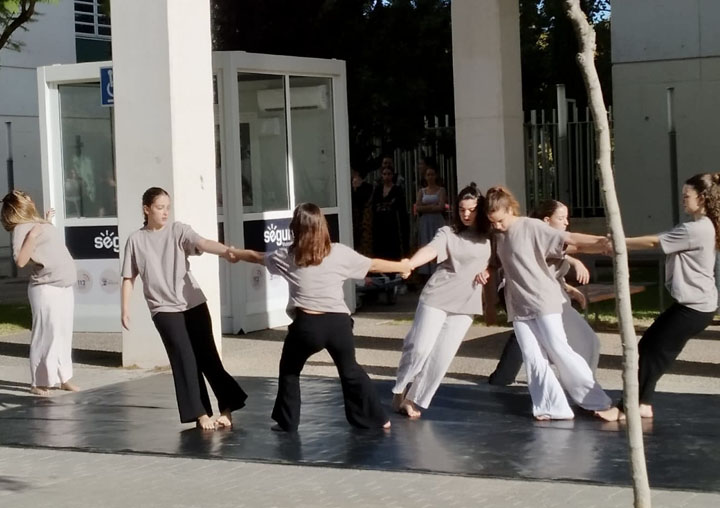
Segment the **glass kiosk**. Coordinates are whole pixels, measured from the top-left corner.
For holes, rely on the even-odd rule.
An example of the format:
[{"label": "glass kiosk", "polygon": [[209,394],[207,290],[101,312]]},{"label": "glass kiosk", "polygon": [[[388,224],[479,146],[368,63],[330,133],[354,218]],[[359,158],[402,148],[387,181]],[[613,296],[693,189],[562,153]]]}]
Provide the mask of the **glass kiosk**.
[{"label": "glass kiosk", "polygon": [[[295,204],[307,201],[320,205],[328,220],[333,240],[352,245],[345,63],[339,61],[232,52],[213,52],[218,231],[220,242],[267,252],[290,243],[289,223]],[[56,208],[56,224],[64,233],[66,242],[78,265],[75,319],[75,331],[120,331],[120,247],[117,231],[115,173],[113,139],[112,108],[101,106],[100,68],[112,66],[111,61],[44,67],[38,69],[44,206]],[[246,332],[290,323],[285,311],[288,297],[287,284],[258,265],[220,263],[222,328],[224,333]],[[355,307],[352,284],[346,285],[346,298],[351,309]]]}]

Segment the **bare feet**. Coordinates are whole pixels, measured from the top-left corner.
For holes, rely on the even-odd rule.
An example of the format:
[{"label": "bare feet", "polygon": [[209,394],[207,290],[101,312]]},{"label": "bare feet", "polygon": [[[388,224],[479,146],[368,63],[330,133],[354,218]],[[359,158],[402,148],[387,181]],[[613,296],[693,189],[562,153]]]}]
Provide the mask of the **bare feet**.
[{"label": "bare feet", "polygon": [[215,423],[218,428],[232,428],[232,416],[230,410],[223,410],[221,414],[217,419]]},{"label": "bare feet", "polygon": [[35,395],[47,397],[50,393],[49,392],[49,387],[33,386],[30,389],[30,393]]},{"label": "bare feet", "polygon": [[215,430],[215,422],[207,415],[203,415],[197,418],[196,427],[203,430]]},{"label": "bare feet", "polygon": [[605,410],[594,411],[594,415],[603,420],[608,422],[612,422],[616,421],[621,420],[621,416],[624,417],[624,415],[621,410],[617,407],[611,407]]},{"label": "bare feet", "polygon": [[420,418],[421,414],[420,408],[411,400],[405,399],[402,403],[400,407],[400,412],[405,415],[411,419],[416,419]]},{"label": "bare feet", "polygon": [[74,384],[69,380],[60,384],[60,389],[63,390],[72,392],[76,392],[80,391],[80,388]]},{"label": "bare feet", "polygon": [[566,417],[561,417],[553,418],[553,417],[549,415],[544,414],[542,415],[537,415],[533,417],[537,421],[541,421],[541,422],[545,421],[562,420],[572,420],[574,419],[574,415],[573,415]]},{"label": "bare feet", "polygon": [[653,418],[654,416],[653,409],[651,405],[641,403],[639,406],[639,410],[641,418]]}]

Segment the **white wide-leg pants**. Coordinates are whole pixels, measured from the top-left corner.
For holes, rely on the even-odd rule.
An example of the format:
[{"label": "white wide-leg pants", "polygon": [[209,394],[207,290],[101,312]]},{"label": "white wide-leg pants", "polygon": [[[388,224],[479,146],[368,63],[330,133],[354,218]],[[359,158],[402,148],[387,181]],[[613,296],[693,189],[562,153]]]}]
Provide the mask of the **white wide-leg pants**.
[{"label": "white wide-leg pants", "polygon": [[[513,325],[527,371],[528,384],[533,406],[533,416],[538,417],[548,417],[552,419],[573,419],[574,414],[568,403],[563,388],[567,391],[568,395],[581,407],[588,410],[603,410],[611,407],[611,400],[596,381],[586,361],[569,346],[563,327],[561,314],[550,314],[527,320],[515,320]],[[550,362],[556,366],[559,379],[550,367]]]},{"label": "white wide-leg pants", "polygon": [[71,356],[73,327],[74,299],[73,287],[58,287],[45,284],[31,285],[27,289],[32,312],[32,324],[30,354],[31,386],[49,387],[71,380],[73,373]]},{"label": "white wide-leg pants", "polygon": [[392,392],[398,394],[403,393],[408,384],[413,384],[405,397],[423,408],[427,408],[446,373],[467,331],[472,323],[472,316],[464,314],[455,314],[420,303],[417,308],[413,325],[404,340],[402,353],[398,368],[396,382]]}]

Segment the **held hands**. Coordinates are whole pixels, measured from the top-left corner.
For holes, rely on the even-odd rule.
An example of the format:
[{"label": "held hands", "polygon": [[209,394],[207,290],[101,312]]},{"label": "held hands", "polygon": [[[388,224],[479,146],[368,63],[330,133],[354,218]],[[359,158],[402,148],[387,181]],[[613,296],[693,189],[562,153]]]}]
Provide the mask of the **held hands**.
[{"label": "held hands", "polygon": [[226,260],[231,263],[237,263],[240,259],[236,254],[236,249],[232,246],[228,246],[226,250],[222,253],[220,257],[224,258]]},{"label": "held hands", "polygon": [[402,278],[404,279],[408,279],[412,273],[413,269],[413,268],[408,258],[404,258],[399,262],[403,265],[403,269],[400,273]]},{"label": "held hands", "polygon": [[602,254],[608,256],[613,256],[614,252],[614,248],[612,240],[610,236],[610,234],[608,234],[605,238],[604,247],[602,251]]}]

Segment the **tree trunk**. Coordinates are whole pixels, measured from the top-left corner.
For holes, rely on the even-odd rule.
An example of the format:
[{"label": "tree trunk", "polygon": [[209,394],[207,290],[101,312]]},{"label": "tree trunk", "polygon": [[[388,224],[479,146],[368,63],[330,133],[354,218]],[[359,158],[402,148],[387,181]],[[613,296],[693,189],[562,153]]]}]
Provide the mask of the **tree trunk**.
[{"label": "tree trunk", "polygon": [[623,346],[623,398],[627,421],[627,429],[634,494],[635,508],[651,507],[650,491],[646,468],[641,420],[639,413],[638,363],[637,340],[633,323],[629,286],[628,256],[621,216],[614,184],[614,179],[611,161],[611,147],[608,117],[594,61],[595,45],[595,32],[588,22],[578,0],[565,0],[566,12],[572,23],[579,43],[579,51],[577,58],[584,79],[592,113],[595,121],[598,164],[607,219],[615,250],[614,258],[616,299],[621,338]]}]

